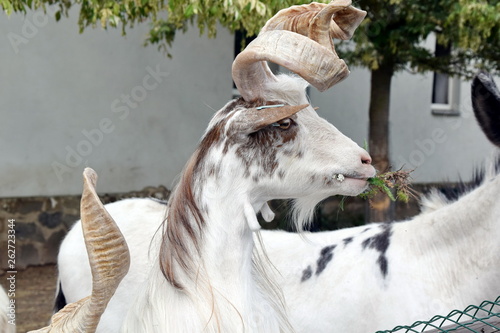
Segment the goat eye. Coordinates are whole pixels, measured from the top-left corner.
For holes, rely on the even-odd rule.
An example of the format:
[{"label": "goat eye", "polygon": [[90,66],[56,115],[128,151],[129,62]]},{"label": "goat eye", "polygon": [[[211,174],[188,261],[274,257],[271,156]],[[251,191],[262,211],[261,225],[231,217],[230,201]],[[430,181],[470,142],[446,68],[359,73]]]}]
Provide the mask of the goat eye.
[{"label": "goat eye", "polygon": [[284,119],[272,124],[272,126],[281,128],[286,130],[287,129],[291,126],[292,122],[293,121],[289,118],[285,118],[287,119]]}]

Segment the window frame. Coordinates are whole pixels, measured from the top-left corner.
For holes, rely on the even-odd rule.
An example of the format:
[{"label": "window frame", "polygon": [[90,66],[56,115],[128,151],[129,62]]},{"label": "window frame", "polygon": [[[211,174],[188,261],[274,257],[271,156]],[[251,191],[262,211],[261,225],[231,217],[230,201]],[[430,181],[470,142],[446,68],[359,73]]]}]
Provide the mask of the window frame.
[{"label": "window frame", "polygon": [[[455,77],[448,77],[448,103],[431,103],[431,108],[432,114],[437,115],[457,116],[461,114],[459,109],[460,103],[460,87],[461,83],[459,78]],[[434,74],[432,90],[436,89],[435,88],[434,82],[435,76]]]},{"label": "window frame", "polygon": [[[456,77],[449,76],[449,75],[437,72],[433,72],[432,90],[431,101],[431,110],[432,114],[437,115],[456,116],[460,115],[459,107],[460,103],[460,87],[461,83],[459,79]],[[434,98],[436,95],[437,89],[436,80],[439,74],[441,78],[445,77],[448,79],[447,92],[447,103],[435,103]],[[438,43],[438,39],[436,38],[434,43],[435,47],[434,51],[435,57],[441,57],[450,55],[452,51],[451,45],[442,45]]]}]

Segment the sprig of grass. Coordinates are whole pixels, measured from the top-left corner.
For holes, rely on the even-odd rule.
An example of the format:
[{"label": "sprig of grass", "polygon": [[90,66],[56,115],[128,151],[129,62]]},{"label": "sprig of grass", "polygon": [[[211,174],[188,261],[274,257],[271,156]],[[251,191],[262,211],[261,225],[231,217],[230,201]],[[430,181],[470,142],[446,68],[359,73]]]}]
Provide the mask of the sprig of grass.
[{"label": "sprig of grass", "polygon": [[[398,200],[407,203],[411,197],[415,197],[414,191],[411,188],[410,181],[411,177],[410,174],[413,170],[409,171],[400,169],[396,171],[391,171],[380,174],[368,179],[370,186],[368,190],[359,195],[362,198],[370,200],[379,193],[384,193],[393,201]],[[393,195],[392,189],[396,190],[396,196]]]}]

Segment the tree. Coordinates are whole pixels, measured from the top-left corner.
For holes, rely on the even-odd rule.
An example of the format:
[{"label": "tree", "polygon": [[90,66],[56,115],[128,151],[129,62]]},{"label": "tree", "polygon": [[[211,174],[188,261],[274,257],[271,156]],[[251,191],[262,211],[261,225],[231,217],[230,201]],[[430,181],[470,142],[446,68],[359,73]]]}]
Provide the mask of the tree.
[{"label": "tree", "polygon": [[[381,171],[389,170],[389,106],[392,76],[397,72],[407,70],[418,72],[437,71],[446,74],[470,77],[475,70],[471,65],[480,66],[491,71],[500,72],[500,0],[358,0],[356,6],[367,11],[368,15],[354,36],[353,42],[339,43],[338,51],[348,64],[366,67],[371,71],[371,93],[369,111],[369,146],[374,165]],[[166,3],[162,0],[121,0],[117,1],[59,0],[0,0],[0,4],[7,14],[14,12],[26,12],[27,8],[45,8],[50,5],[59,7],[55,15],[57,20],[68,14],[69,8],[75,4],[81,5],[79,20],[80,31],[100,23],[103,28],[121,26],[124,33],[138,22],[150,20],[151,28],[146,44],[155,44],[168,53],[177,31],[184,31],[191,25],[197,24],[201,34],[208,32],[209,37],[216,37],[217,22],[233,31],[246,31],[247,35],[255,35],[268,19],[280,9],[309,2],[302,0],[170,0]],[[374,221],[384,221],[392,219],[389,198],[383,194],[373,198],[373,206],[369,220]],[[423,46],[423,41],[432,33],[436,33],[439,44],[453,47],[449,55],[438,57]]]}]

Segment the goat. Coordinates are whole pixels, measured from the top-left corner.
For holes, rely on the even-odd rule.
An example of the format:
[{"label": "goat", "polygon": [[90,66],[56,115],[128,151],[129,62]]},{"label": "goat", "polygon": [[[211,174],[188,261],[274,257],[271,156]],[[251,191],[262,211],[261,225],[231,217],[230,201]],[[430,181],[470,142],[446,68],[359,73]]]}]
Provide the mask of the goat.
[{"label": "goat", "polygon": [[[285,295],[290,321],[297,332],[350,332],[357,333],[391,329],[397,325],[411,324],[419,320],[428,320],[437,314],[446,316],[453,310],[495,299],[500,295],[500,206],[497,201],[500,196],[500,157],[496,157],[489,168],[475,174],[472,184],[462,185],[455,193],[433,190],[421,199],[422,212],[408,221],[372,224],[348,229],[302,235],[305,241],[301,241],[298,235],[279,231],[262,232],[262,238],[269,257],[281,275],[278,281]],[[495,146],[500,147],[500,93],[491,75],[480,73],[472,81],[471,94],[472,106],[478,123],[487,137]]]},{"label": "goat", "polygon": [[9,309],[10,301],[4,289],[0,285],[0,332],[5,333],[15,333],[16,331],[16,327],[14,324],[10,323],[9,316]]},{"label": "goat", "polygon": [[[500,188],[500,177],[494,169],[476,179],[474,187],[464,189],[462,194],[446,195],[433,191],[422,200],[422,213],[407,222],[381,223],[335,231],[311,233],[301,235],[279,231],[261,231],[262,243],[270,259],[279,272],[278,283],[282,288],[288,310],[288,317],[297,332],[372,332],[393,327],[398,324],[409,324],[417,320],[425,320],[436,314],[445,315],[454,309],[458,309],[500,296],[500,227],[498,199]],[[107,309],[107,320],[119,325],[137,291],[135,287],[147,279],[147,273],[154,262],[149,253],[149,242],[153,238],[153,249],[159,241],[154,236],[166,209],[165,203],[149,199],[129,199],[105,205],[111,215],[117,220],[131,248],[132,267]],[[77,226],[71,230],[62,244],[58,262],[62,287],[66,296],[75,300],[89,293],[91,276],[86,253],[82,243],[82,234]],[[500,95],[491,76],[480,74],[473,80],[472,91],[473,107],[480,126],[488,137],[496,146],[500,146]]]},{"label": "goat", "polygon": [[[281,11],[266,24],[259,35],[233,62],[233,78],[242,98],[231,101],[214,115],[197,149],[187,164],[166,208],[166,219],[155,236],[151,249],[153,261],[141,288],[125,277],[122,285],[135,288],[124,291],[126,295],[139,288],[134,299],[127,300],[131,305],[128,315],[119,319],[123,332],[291,332],[278,289],[266,277],[265,263],[254,249],[252,232],[260,229],[255,213],[262,209],[271,218],[266,202],[271,199],[295,198],[295,227],[300,230],[308,222],[317,203],[332,194],[357,195],[368,187],[367,179],[376,175],[368,153],[319,116],[309,104],[305,93],[306,83],[301,78],[286,75],[274,76],[265,61],[272,61],[291,70],[320,90],[327,89],[349,74],[346,65],[335,53],[332,38],[349,38],[367,13],[352,7],[350,0],[336,0],[328,5],[315,3],[303,6],[297,6]],[[108,319],[105,312],[97,330],[104,332],[115,332],[120,326]],[[61,280],[62,290],[69,289],[65,278]],[[131,264],[137,264],[132,253]],[[121,220],[117,217],[117,225],[121,228]],[[73,232],[80,233],[78,224]],[[67,301],[77,301],[68,295]],[[116,296],[123,291],[118,287]],[[69,235],[66,244],[72,240]]]}]

